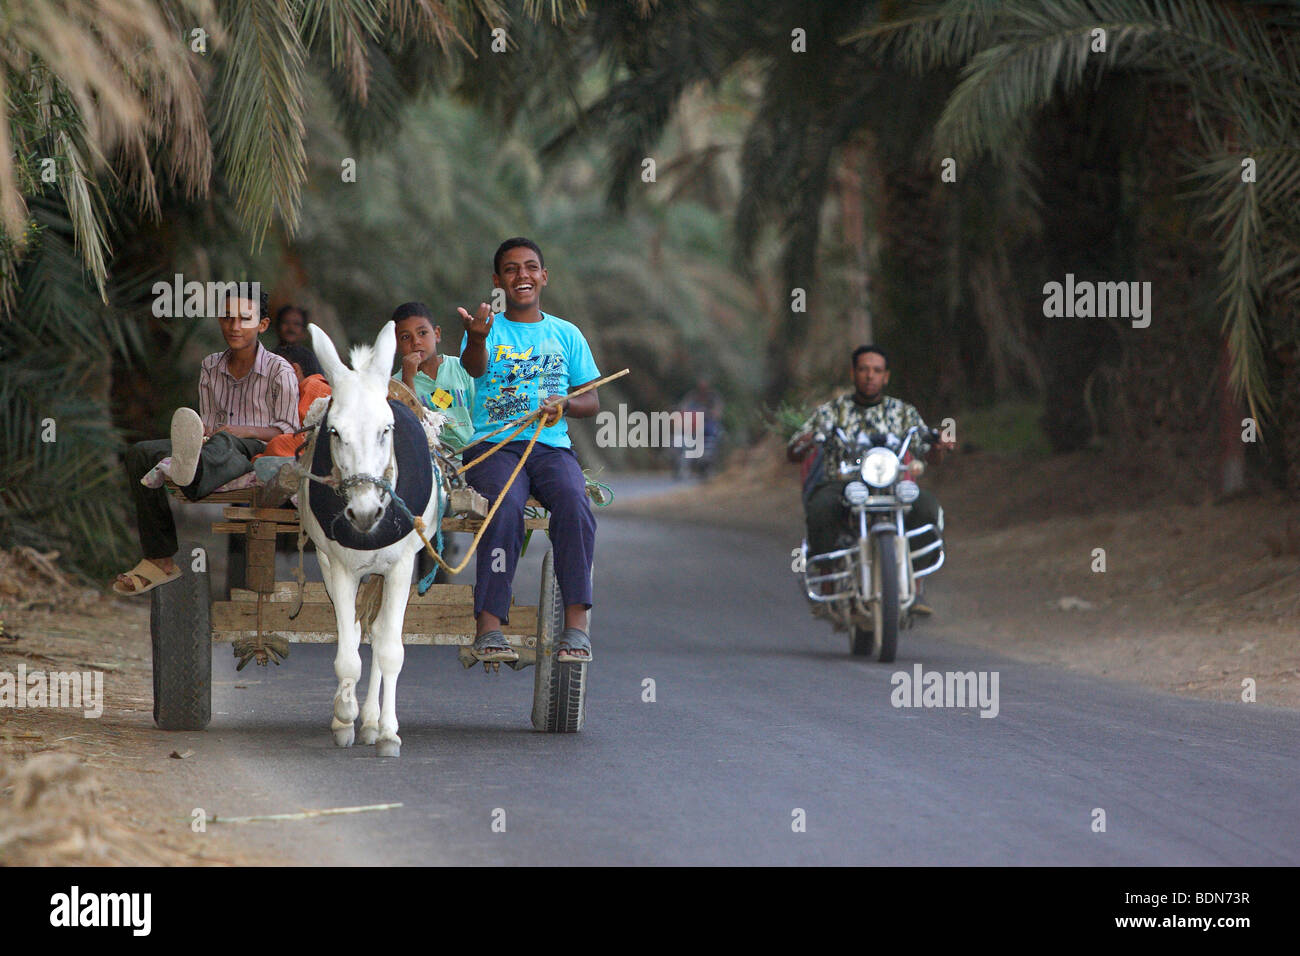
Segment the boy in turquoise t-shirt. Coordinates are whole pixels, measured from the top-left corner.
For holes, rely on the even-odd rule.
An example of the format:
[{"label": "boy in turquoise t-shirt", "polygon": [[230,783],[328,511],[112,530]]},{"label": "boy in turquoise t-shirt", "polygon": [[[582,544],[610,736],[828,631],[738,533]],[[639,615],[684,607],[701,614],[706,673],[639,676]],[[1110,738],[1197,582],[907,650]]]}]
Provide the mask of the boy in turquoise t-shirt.
[{"label": "boy in turquoise t-shirt", "polygon": [[465,371],[457,357],[438,354],[438,348],[441,338],[441,328],[434,324],[429,309],[421,302],[408,302],[398,307],[392,315],[397,343],[397,353],[401,363],[401,373],[393,376],[414,392],[421,404],[434,411],[447,416],[449,420],[441,433],[441,440],[457,454],[468,444],[473,430],[471,409],[474,397],[475,381]]},{"label": "boy in turquoise t-shirt", "polygon": [[464,308],[458,310],[465,328],[461,350],[462,366],[476,380],[471,444],[463,451],[466,462],[473,462],[510,433],[487,440],[489,433],[528,413],[545,412],[536,444],[507,492],[506,485],[538,427],[534,425],[465,472],[468,483],[492,501],[505,496],[479,542],[475,586],[476,639],[470,651],[481,661],[512,661],[518,657],[500,628],[508,623],[514,575],[524,539],[524,507],[530,493],[551,513],[549,530],[566,625],[555,645],[556,662],[586,662],[592,660],[588,612],[592,604],[591,573],[596,524],[586,493],[586,482],[568,433],[568,419],[594,416],[600,408],[595,389],[568,400],[562,417],[559,408],[569,394],[601,378],[589,344],[575,324],[540,310],[540,296],[550,279],[538,245],[524,236],[503,241],[493,259],[493,285],[504,293],[505,309],[497,315],[483,302],[473,316]]}]

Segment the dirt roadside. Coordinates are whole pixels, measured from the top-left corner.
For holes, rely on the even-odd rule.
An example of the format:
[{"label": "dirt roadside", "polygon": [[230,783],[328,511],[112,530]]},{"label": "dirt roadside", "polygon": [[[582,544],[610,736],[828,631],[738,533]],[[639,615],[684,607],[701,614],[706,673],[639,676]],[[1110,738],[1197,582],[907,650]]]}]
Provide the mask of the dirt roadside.
[{"label": "dirt roadside", "polygon": [[[198,762],[182,743],[153,728],[149,600],[128,601],[68,582],[52,560],[0,551],[0,824],[0,865],[246,865],[288,863],[282,852],[264,854],[246,834],[213,823],[197,834],[183,811],[193,804]],[[19,707],[2,697],[20,674],[33,689],[51,672],[102,674],[102,700],[91,701],[83,694],[80,707]]]},{"label": "dirt roadside", "polygon": [[[1029,461],[978,453],[954,456],[921,480],[938,495],[945,509],[947,561],[926,592],[937,616],[919,625],[925,632],[1033,661],[1176,693],[1218,700],[1242,700],[1246,679],[1253,680],[1257,702],[1300,709],[1300,505],[1273,491],[1222,503],[1195,500],[1196,493],[1151,469],[1086,453]],[[782,461],[781,447],[771,441],[735,456],[726,471],[707,483],[623,505],[620,512],[770,531],[797,546],[803,534],[798,468]]]}]

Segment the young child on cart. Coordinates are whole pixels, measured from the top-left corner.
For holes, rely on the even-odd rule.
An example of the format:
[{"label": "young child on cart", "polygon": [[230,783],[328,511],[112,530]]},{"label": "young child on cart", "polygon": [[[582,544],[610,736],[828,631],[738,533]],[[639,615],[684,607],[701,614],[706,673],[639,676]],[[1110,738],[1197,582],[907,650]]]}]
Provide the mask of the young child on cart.
[{"label": "young child on cart", "polygon": [[203,359],[199,376],[199,413],[189,408],[178,408],[172,418],[170,438],[136,443],[126,453],[125,464],[136,513],[143,558],[134,568],[117,576],[112,589],[122,595],[141,595],[182,575],[173,558],[179,546],[165,488],[144,487],[140,480],[164,458],[171,456],[170,477],[188,499],[197,500],[252,469],[252,460],[273,438],[298,429],[298,383],[290,363],[261,346],[258,336],[271,324],[265,294],[259,303],[229,295],[225,300],[219,322],[228,349]]},{"label": "young child on cart", "polygon": [[440,354],[441,328],[434,324],[430,310],[422,302],[408,302],[397,307],[392,316],[394,322],[400,371],[393,378],[401,382],[415,394],[421,405],[448,418],[438,437],[453,453],[458,454],[468,442],[474,430],[470,413],[475,390],[475,380],[464,370],[458,357]]}]

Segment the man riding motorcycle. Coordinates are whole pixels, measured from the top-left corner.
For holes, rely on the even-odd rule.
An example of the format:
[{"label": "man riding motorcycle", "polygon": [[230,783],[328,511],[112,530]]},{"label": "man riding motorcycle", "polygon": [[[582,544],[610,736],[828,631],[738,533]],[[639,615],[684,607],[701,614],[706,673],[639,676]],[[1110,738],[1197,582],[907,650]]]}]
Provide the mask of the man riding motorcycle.
[{"label": "man riding motorcycle", "polygon": [[[854,436],[864,431],[901,435],[914,426],[928,430],[914,406],[883,393],[890,377],[886,353],[876,345],[862,345],[852,352],[851,363],[855,391],[821,405],[789,441],[786,452],[790,461],[802,461],[820,443],[822,452],[804,480],[804,501],[809,553],[825,553],[845,545],[839,536],[846,535],[848,511],[843,495],[848,479],[841,477],[840,463],[854,461],[861,453],[844,445],[839,435]],[[922,489],[903,520],[907,530],[929,524],[941,527],[939,502],[933,494]],[[945,451],[954,448],[953,442],[941,441],[932,445],[918,439],[913,448],[934,465],[940,462]],[[937,558],[928,554],[916,570],[927,568]],[[931,610],[918,602],[912,612],[926,614]],[[924,535],[915,542],[918,548],[929,542]]]}]

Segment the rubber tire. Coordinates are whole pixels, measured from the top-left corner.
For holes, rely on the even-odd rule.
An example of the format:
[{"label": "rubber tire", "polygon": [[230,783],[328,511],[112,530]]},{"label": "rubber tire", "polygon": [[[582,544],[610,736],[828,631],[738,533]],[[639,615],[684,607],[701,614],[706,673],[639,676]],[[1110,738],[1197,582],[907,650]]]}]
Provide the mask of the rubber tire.
[{"label": "rubber tire", "polygon": [[586,713],[587,663],[557,662],[554,658],[554,647],[564,630],[564,606],[553,564],[553,551],[548,551],[543,560],[538,608],[538,624],[532,722],[535,729],[546,733],[578,733],[583,729]]},{"label": "rubber tire", "polygon": [[[875,551],[873,558],[876,567],[880,586],[880,637],[877,661],[884,663],[894,662],[897,651],[900,615],[899,606],[900,602],[897,555],[897,534],[891,530],[874,535]],[[887,554],[891,560],[883,560]]]},{"label": "rubber tire", "polygon": [[211,719],[212,667],[211,602],[208,574],[193,572],[188,564],[181,563],[181,578],[151,590],[152,667],[154,700],[153,714],[156,725],[163,731],[196,731],[205,729]]}]

